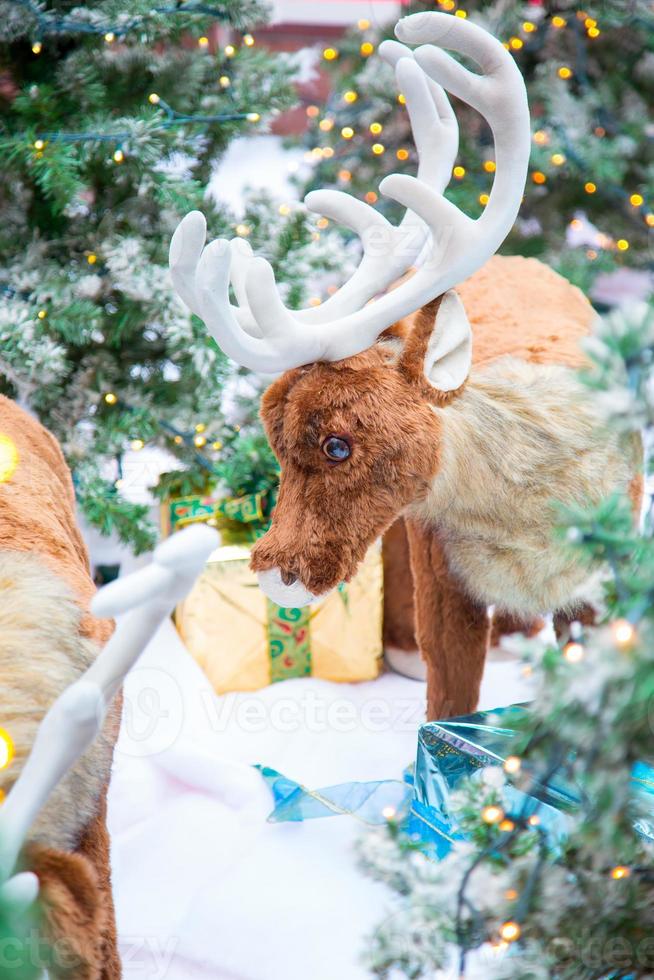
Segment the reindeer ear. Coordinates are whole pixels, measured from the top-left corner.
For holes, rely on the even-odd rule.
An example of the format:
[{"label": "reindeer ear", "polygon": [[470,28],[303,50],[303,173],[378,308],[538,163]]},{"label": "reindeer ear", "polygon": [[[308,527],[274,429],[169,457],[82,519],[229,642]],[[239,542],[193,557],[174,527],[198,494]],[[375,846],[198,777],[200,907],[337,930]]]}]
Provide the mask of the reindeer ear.
[{"label": "reindeer ear", "polygon": [[440,391],[447,392],[458,389],[465,381],[470,371],[472,356],[472,331],[464,307],[457,293],[453,290],[449,290],[442,296],[425,352],[423,366],[424,375],[431,386]]}]

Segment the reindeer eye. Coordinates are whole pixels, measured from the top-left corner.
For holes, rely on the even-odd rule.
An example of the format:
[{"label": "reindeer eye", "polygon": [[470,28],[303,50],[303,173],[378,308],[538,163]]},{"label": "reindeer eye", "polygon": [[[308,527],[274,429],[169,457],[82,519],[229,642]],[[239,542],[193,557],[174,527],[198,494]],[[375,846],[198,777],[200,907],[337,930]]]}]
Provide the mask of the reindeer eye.
[{"label": "reindeer eye", "polygon": [[351,448],[347,440],[333,435],[327,437],[323,442],[321,447],[323,452],[328,459],[333,462],[341,462],[349,458],[351,454]]}]

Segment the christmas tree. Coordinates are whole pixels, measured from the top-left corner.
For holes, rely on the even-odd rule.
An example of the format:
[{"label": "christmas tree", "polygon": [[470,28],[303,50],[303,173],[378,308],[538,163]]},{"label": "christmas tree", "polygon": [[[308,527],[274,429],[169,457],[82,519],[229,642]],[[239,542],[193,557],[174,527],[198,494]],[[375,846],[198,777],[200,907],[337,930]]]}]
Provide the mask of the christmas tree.
[{"label": "christmas tree", "polygon": [[[574,624],[565,643],[521,640],[526,670],[536,678],[533,704],[519,721],[503,767],[488,767],[458,787],[449,804],[467,838],[439,863],[429,859],[399,825],[369,835],[361,844],[364,867],[399,893],[393,913],[373,936],[366,956],[376,977],[428,978],[448,963],[452,947],[458,947],[458,973],[465,977],[471,951],[478,951],[487,980],[600,980],[604,978],[650,978],[654,972],[654,945],[651,938],[654,904],[654,795],[652,791],[652,709],[654,694],[654,522],[650,508],[641,534],[634,526],[633,502],[626,497],[607,500],[593,510],[561,513],[562,532],[587,560],[606,570],[605,611],[596,627]],[[609,316],[585,345],[592,364],[584,378],[606,411],[607,424],[617,427],[625,440],[638,440],[643,429],[650,475],[654,411],[652,388],[654,308],[643,306]],[[569,794],[562,833],[549,830],[540,799],[564,786]],[[507,786],[527,794],[517,805]]]},{"label": "christmas tree", "polygon": [[[201,324],[175,297],[167,274],[167,251],[172,231],[185,212],[198,207],[206,213],[210,237],[244,236],[274,263],[287,285],[287,300],[300,303],[313,270],[330,263],[325,240],[299,211],[279,207],[262,195],[251,197],[238,217],[204,193],[213,166],[233,138],[253,133],[295,101],[292,61],[260,50],[251,31],[267,17],[260,0],[229,0],[219,5],[184,2],[159,6],[137,0],[104,0],[75,7],[71,3],[6,0],[0,3],[0,149],[4,162],[0,185],[4,219],[0,233],[0,391],[27,406],[60,440],[73,471],[79,503],[87,519],[106,533],[114,532],[141,552],[151,546],[156,536],[145,507],[121,496],[122,453],[156,443],[177,455],[184,474],[163,482],[162,489],[204,489],[216,480],[223,444],[236,436],[221,412],[221,388],[233,371]],[[229,32],[230,43],[214,43],[215,25]]]},{"label": "christmas tree", "polygon": [[[598,274],[624,266],[650,270],[652,258],[650,244],[654,226],[654,158],[650,107],[654,100],[654,17],[651,4],[641,1],[586,5],[564,0],[554,3],[474,0],[459,7],[454,0],[438,0],[437,9],[470,18],[501,39],[518,63],[526,82],[532,116],[533,138],[530,171],[520,216],[502,251],[507,253],[538,256],[588,292]],[[393,37],[393,21],[381,29],[364,19],[341,40],[322,50],[323,64],[332,74],[332,90],[327,104],[306,107],[310,122],[307,138],[314,168],[304,190],[327,186],[345,190],[374,205],[394,220],[401,214],[398,204],[377,195],[380,179],[389,172],[415,173],[416,159],[402,93],[397,94],[392,69],[374,56],[380,40]],[[461,131],[460,147],[447,196],[468,214],[477,218],[487,200],[495,168],[492,137],[485,122],[465,105],[453,100]],[[430,9],[424,2],[413,2],[403,12],[410,13]]]}]

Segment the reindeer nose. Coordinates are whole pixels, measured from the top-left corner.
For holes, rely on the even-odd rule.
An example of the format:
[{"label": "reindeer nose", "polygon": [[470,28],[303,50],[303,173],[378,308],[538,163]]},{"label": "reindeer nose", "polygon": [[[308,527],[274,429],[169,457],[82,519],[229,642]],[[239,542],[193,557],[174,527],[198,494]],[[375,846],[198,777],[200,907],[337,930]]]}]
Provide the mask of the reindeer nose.
[{"label": "reindeer nose", "polygon": [[281,579],[285,586],[289,586],[293,585],[297,580],[297,575],[289,571],[280,570]]}]

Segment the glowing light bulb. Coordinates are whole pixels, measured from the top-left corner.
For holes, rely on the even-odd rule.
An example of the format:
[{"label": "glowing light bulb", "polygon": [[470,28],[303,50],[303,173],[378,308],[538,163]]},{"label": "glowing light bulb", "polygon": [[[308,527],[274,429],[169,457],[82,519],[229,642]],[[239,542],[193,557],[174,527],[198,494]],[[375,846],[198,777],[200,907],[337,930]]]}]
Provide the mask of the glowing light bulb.
[{"label": "glowing light bulb", "polygon": [[363,18],[358,20],[357,25],[360,30],[365,30],[369,29],[370,25],[370,21]]},{"label": "glowing light bulb", "polygon": [[184,442],[183,437],[180,435],[176,435],[173,440],[175,444],[180,445]]},{"label": "glowing light bulb", "polygon": [[0,770],[6,769],[11,763],[14,757],[14,744],[12,739],[8,732],[4,729],[0,728]]},{"label": "glowing light bulb", "polygon": [[319,113],[319,107],[315,105],[309,105],[306,109],[306,115],[310,118],[315,118]]},{"label": "glowing light bulb", "polygon": [[510,774],[514,774],[520,771],[521,767],[521,759],[517,756],[513,755],[507,757],[504,762],[504,771]]},{"label": "glowing light bulb", "polygon": [[197,42],[199,47],[205,49],[208,47],[209,43],[209,38],[206,36],[202,36],[200,37],[199,37]]},{"label": "glowing light bulb", "polygon": [[596,183],[589,181],[584,184],[584,189],[586,193],[591,194],[595,193],[597,189]]},{"label": "glowing light bulb", "polygon": [[352,127],[346,126],[341,129],[341,136],[345,139],[351,139],[354,135],[354,131]]},{"label": "glowing light bulb", "polygon": [[385,152],[385,148],[383,144],[379,143],[372,144],[372,152],[376,155],[380,155]]},{"label": "glowing light bulb", "polygon": [[45,141],[42,139],[37,139],[34,143],[34,148],[38,151],[40,151],[44,149],[45,145]]},{"label": "glowing light bulb", "polygon": [[330,118],[325,118],[319,122],[319,127],[322,131],[327,132],[333,128],[334,124],[334,120]]},{"label": "glowing light bulb", "polygon": [[358,94],[353,90],[348,90],[343,94],[343,99],[346,103],[351,104],[358,100]]},{"label": "glowing light bulb", "polygon": [[514,921],[506,921],[500,928],[500,935],[503,940],[508,943],[514,942],[518,940],[521,934],[521,929],[519,924]]},{"label": "glowing light bulb", "polygon": [[325,217],[319,217],[316,222],[316,226],[321,229],[326,229],[329,225],[329,220]]},{"label": "glowing light bulb", "polygon": [[322,301],[320,297],[315,296],[309,298],[308,302],[310,306],[315,307],[321,305]]},{"label": "glowing light bulb", "polygon": [[130,444],[133,451],[139,451],[143,449],[145,444],[142,439],[133,439]]},{"label": "glowing light bulb", "polygon": [[386,806],[382,809],[382,816],[387,820],[391,820],[395,817],[396,813],[396,808],[390,805]]},{"label": "glowing light bulb", "polygon": [[14,442],[6,435],[0,433],[0,483],[8,481],[13,475],[17,468],[19,460],[19,455],[18,450]]},{"label": "glowing light bulb", "polygon": [[511,832],[515,829],[515,825],[513,821],[509,819],[503,819],[498,826],[500,831],[505,832]]},{"label": "glowing light bulb", "polygon": [[592,27],[590,28],[589,28],[587,33],[589,38],[594,39],[598,37],[600,35],[601,31],[596,27]]},{"label": "glowing light bulb", "polygon": [[506,890],[504,898],[508,901],[515,901],[518,897],[518,893],[516,889],[511,888]]},{"label": "glowing light bulb", "polygon": [[212,448],[217,451],[221,450],[223,447],[223,443],[219,440],[217,440],[212,443]]},{"label": "glowing light bulb", "polygon": [[286,216],[290,213],[291,209],[289,205],[287,204],[281,204],[278,210],[280,215],[285,216]]},{"label": "glowing light bulb", "polygon": [[566,19],[558,15],[553,17],[551,22],[553,27],[560,29],[566,26],[567,22]]},{"label": "glowing light bulb", "polygon": [[563,652],[566,660],[570,663],[578,663],[583,659],[585,652],[583,645],[575,640],[566,644]]},{"label": "glowing light bulb", "polygon": [[105,33],[104,38],[105,42],[109,43],[110,44],[114,42],[115,40],[115,33],[113,32],[109,32]]},{"label": "glowing light bulb", "polygon": [[503,818],[504,814],[502,809],[496,805],[490,805],[483,808],[481,815],[484,822],[491,824],[498,822]]},{"label": "glowing light bulb", "polygon": [[43,320],[48,317],[47,316],[47,310],[45,309],[40,309],[37,314],[38,319]]},{"label": "glowing light bulb", "polygon": [[341,169],[338,173],[338,177],[341,181],[346,183],[350,181],[352,176],[350,171],[346,169]]},{"label": "glowing light bulb", "polygon": [[611,876],[614,880],[618,880],[626,878],[630,876],[631,872],[629,868],[625,866],[616,866],[610,872]]},{"label": "glowing light bulb", "polygon": [[375,204],[378,199],[378,194],[374,191],[369,191],[365,193],[364,198],[365,201],[370,204]]},{"label": "glowing light bulb", "polygon": [[486,193],[481,193],[478,198],[479,203],[485,207],[488,203],[490,198],[488,194]]},{"label": "glowing light bulb", "polygon": [[523,47],[524,43],[521,38],[515,37],[511,37],[509,43],[511,48],[515,50],[519,50]]},{"label": "glowing light bulb", "polygon": [[552,163],[557,166],[561,166],[565,163],[566,159],[565,155],[561,153],[555,153],[550,157]]},{"label": "glowing light bulb", "polygon": [[238,223],[235,227],[236,234],[241,237],[247,237],[252,232],[249,226],[243,223]]},{"label": "glowing light bulb", "polygon": [[618,250],[622,251],[626,251],[630,247],[628,240],[624,239],[618,239],[616,243]]},{"label": "glowing light bulb", "polygon": [[562,79],[566,80],[570,78],[573,74],[572,69],[568,66],[561,66],[558,70],[557,75]]},{"label": "glowing light bulb", "polygon": [[539,171],[534,171],[531,176],[533,182],[538,185],[543,185],[546,181],[546,176],[543,172]]},{"label": "glowing light bulb", "polygon": [[399,104],[404,105],[406,104],[406,98],[403,93],[399,93],[397,97],[397,100]]},{"label": "glowing light bulb", "polygon": [[231,81],[228,75],[223,75],[218,78],[219,84],[222,88],[226,88],[230,86]]},{"label": "glowing light bulb", "polygon": [[623,647],[629,646],[634,640],[636,631],[633,625],[625,619],[618,619],[611,625],[611,629],[614,640],[618,646]]},{"label": "glowing light bulb", "polygon": [[455,16],[456,16],[463,19],[467,18],[467,13],[464,9],[460,9],[455,12]]},{"label": "glowing light bulb", "polygon": [[641,206],[644,202],[643,196],[637,193],[631,194],[629,199],[632,206],[637,207]]},{"label": "glowing light bulb", "polygon": [[648,213],[645,217],[645,221],[648,226],[650,227],[654,227],[654,213]]},{"label": "glowing light bulb", "polygon": [[377,135],[381,133],[383,129],[383,125],[378,122],[374,122],[370,124],[369,130],[372,134]]},{"label": "glowing light bulb", "polygon": [[206,444],[207,440],[205,436],[201,435],[196,435],[193,440],[194,444],[197,448],[201,448]]},{"label": "glowing light bulb", "polygon": [[396,152],[396,158],[401,161],[406,161],[409,157],[409,151],[405,148],[399,148]]},{"label": "glowing light bulb", "polygon": [[483,169],[488,173],[494,173],[496,170],[496,165],[494,161],[490,160],[486,160],[483,164]]},{"label": "glowing light bulb", "polygon": [[452,173],[455,178],[460,180],[464,177],[466,172],[463,166],[458,165],[453,168]]},{"label": "glowing light bulb", "polygon": [[120,164],[124,161],[125,157],[123,149],[116,149],[113,154],[113,159],[115,163]]},{"label": "glowing light bulb", "polygon": [[526,33],[530,33],[534,32],[537,28],[533,22],[525,21],[522,25],[522,30]]},{"label": "glowing light bulb", "polygon": [[323,56],[324,60],[328,61],[332,61],[338,58],[338,52],[334,47],[328,47],[323,50]]},{"label": "glowing light bulb", "polygon": [[374,49],[374,45],[370,42],[363,42],[360,47],[360,54],[364,57],[368,57],[373,53]]},{"label": "glowing light bulb", "polygon": [[246,118],[248,122],[256,123],[261,120],[261,116],[258,112],[252,112],[247,114]]},{"label": "glowing light bulb", "polygon": [[547,145],[549,142],[549,136],[547,132],[543,130],[538,130],[534,132],[533,137],[534,142],[540,145]]},{"label": "glowing light bulb", "polygon": [[157,93],[153,92],[148,96],[148,100],[151,104],[156,105],[158,105],[160,101],[160,97]]},{"label": "glowing light bulb", "polygon": [[33,54],[37,55],[41,53],[42,51],[42,47],[43,47],[41,42],[34,42],[32,45],[31,49],[33,53]]},{"label": "glowing light bulb", "polygon": [[225,57],[230,58],[234,56],[236,52],[236,48],[232,44],[228,44],[224,49],[224,53]]},{"label": "glowing light bulb", "polygon": [[251,47],[255,45],[255,40],[252,35],[248,33],[243,36],[243,42],[246,46]]},{"label": "glowing light bulb", "polygon": [[540,818],[537,814],[533,814],[533,815],[529,817],[528,822],[530,826],[536,826],[540,825]]},{"label": "glowing light bulb", "polygon": [[111,392],[107,392],[104,396],[104,400],[107,404],[112,405],[116,404],[118,399],[115,393]]}]

